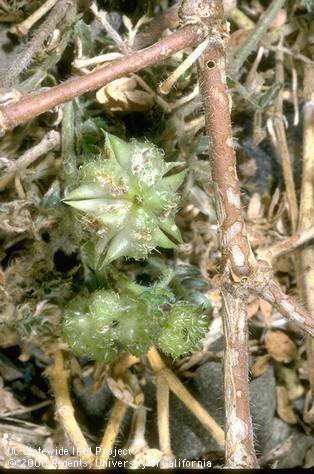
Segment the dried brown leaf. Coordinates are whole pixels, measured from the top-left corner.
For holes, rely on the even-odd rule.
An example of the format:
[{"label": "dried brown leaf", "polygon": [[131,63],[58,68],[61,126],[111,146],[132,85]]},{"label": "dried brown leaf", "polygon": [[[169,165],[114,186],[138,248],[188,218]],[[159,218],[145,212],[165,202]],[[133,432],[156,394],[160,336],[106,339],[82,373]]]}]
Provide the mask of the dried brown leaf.
[{"label": "dried brown leaf", "polygon": [[289,424],[294,424],[298,423],[298,419],[294,411],[293,406],[290,400],[289,399],[288,392],[286,388],[282,386],[277,386],[277,410],[278,414],[282,420]]},{"label": "dried brown leaf", "polygon": [[14,412],[18,410],[25,408],[17,401],[12,393],[3,387],[0,387],[0,414],[3,415],[8,415],[12,412]]},{"label": "dried brown leaf", "polygon": [[251,369],[251,373],[254,378],[258,377],[262,375],[266,372],[267,369],[269,364],[270,356],[269,354],[264,354],[266,355],[256,357],[256,359]]},{"label": "dried brown leaf", "polygon": [[143,399],[143,393],[133,393],[132,388],[126,383],[121,379],[116,380],[108,376],[107,383],[109,388],[115,397],[119,399],[129,406],[135,408],[142,405],[144,400]]},{"label": "dried brown leaf", "polygon": [[297,348],[293,341],[282,331],[278,331],[268,330],[266,334],[266,346],[267,350],[271,357],[272,357],[279,362],[288,363],[292,361],[297,359],[298,353]]},{"label": "dried brown leaf", "polygon": [[103,104],[105,109],[109,112],[120,111],[145,111],[152,107],[154,103],[154,97],[153,93],[142,90],[135,76],[131,77],[124,77],[116,80],[98,90],[96,94],[96,97],[99,103]]},{"label": "dried brown leaf", "polygon": [[301,397],[304,392],[304,388],[300,382],[295,368],[286,367],[281,365],[278,370],[279,375],[280,379],[285,385],[288,391],[289,399],[291,400],[295,400]]}]

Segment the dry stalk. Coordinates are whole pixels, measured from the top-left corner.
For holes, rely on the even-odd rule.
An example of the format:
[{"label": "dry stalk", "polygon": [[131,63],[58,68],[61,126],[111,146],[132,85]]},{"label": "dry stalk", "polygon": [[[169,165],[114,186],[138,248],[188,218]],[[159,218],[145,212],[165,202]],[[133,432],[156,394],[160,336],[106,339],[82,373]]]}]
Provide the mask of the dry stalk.
[{"label": "dry stalk", "polygon": [[147,355],[149,362],[153,370],[156,375],[162,374],[167,382],[171,391],[179,398],[194,415],[213,437],[220,447],[224,447],[224,434],[221,428],[202,406],[189,392],[177,377],[164,363],[155,347],[153,347],[148,351]]},{"label": "dry stalk", "polygon": [[[305,100],[303,122],[303,168],[299,220],[299,231],[305,230],[314,225],[314,185],[313,181],[314,171],[314,71],[314,65],[306,65],[304,68],[304,84]],[[314,315],[314,250],[313,245],[300,251],[301,267],[301,287],[302,295],[308,310]],[[308,362],[308,371],[310,386],[310,392],[312,405],[308,411],[304,415],[306,420],[314,422],[314,339],[307,336],[306,343]]]},{"label": "dry stalk", "polygon": [[271,263],[277,258],[288,253],[292,252],[300,247],[305,244],[314,239],[314,227],[310,227],[295,233],[295,234],[290,237],[271,246],[266,248],[262,248],[257,250],[257,254],[260,259],[265,260]]},{"label": "dry stalk", "polygon": [[163,466],[167,468],[167,461],[170,461],[174,459],[174,455],[172,451],[171,446],[169,408],[169,386],[165,377],[162,373],[156,375],[156,391],[157,403],[158,423],[159,443],[160,449],[162,453],[163,459]]},{"label": "dry stalk", "polygon": [[109,37],[111,38],[119,49],[121,51],[125,54],[129,53],[129,49],[119,34],[113,27],[109,22],[107,12],[103,10],[99,10],[97,6],[96,2],[93,2],[90,7],[91,10],[95,16],[100,22],[104,28]]},{"label": "dry stalk", "polygon": [[170,57],[179,51],[192,46],[202,41],[206,33],[203,27],[199,24],[190,24],[148,48],[126,55],[111,62],[103,68],[81,77],[75,77],[47,90],[26,96],[14,104],[9,105],[0,109],[0,134],[55,107],[76,97],[105,85],[112,81],[132,72],[135,72],[145,67],[153,65]]},{"label": "dry stalk", "polygon": [[45,41],[54,30],[57,24],[62,20],[66,13],[67,7],[67,0],[59,0],[57,4],[52,9],[47,17],[37,30],[36,30],[24,49],[16,56],[14,60],[9,66],[2,79],[2,87],[9,87],[16,82],[16,80],[21,73],[30,65],[35,54],[41,50]]},{"label": "dry stalk", "polygon": [[120,430],[121,425],[125,416],[128,406],[123,400],[116,399],[111,412],[109,421],[106,427],[103,438],[100,445],[100,452],[95,461],[95,469],[104,469],[110,457],[110,454]]},{"label": "dry stalk", "polygon": [[55,399],[56,407],[56,416],[62,426],[64,431],[75,447],[80,454],[80,458],[90,466],[92,466],[94,461],[94,456],[74,416],[74,409],[71,401],[68,383],[69,371],[65,369],[62,351],[59,350],[53,354],[53,365],[46,371],[49,378],[52,391]]},{"label": "dry stalk", "polygon": [[58,0],[46,0],[34,13],[30,15],[27,19],[20,23],[11,27],[10,32],[21,36],[25,36],[33,26],[38,21],[56,4]]},{"label": "dry stalk", "polygon": [[241,69],[244,63],[250,54],[256,50],[259,43],[265,34],[275,18],[281,8],[284,4],[286,0],[273,0],[263,15],[259,20],[248,39],[232,54],[232,59],[229,64],[229,71],[230,75],[234,78],[238,78],[241,74]]},{"label": "dry stalk", "polygon": [[[273,145],[277,152],[282,164],[285,187],[289,208],[292,232],[296,232],[298,215],[298,207],[296,195],[292,168],[287,139],[283,114],[283,94],[281,90],[277,96],[274,113],[274,118],[272,118],[274,134],[272,132],[270,135]],[[284,84],[284,69],[283,62],[284,56],[282,51],[278,50],[276,54],[276,81],[279,83]]]},{"label": "dry stalk", "polygon": [[4,190],[11,182],[14,178],[16,174],[20,174],[24,170],[40,157],[44,155],[50,151],[60,146],[60,136],[59,132],[52,130],[47,133],[38,144],[28,150],[16,160],[15,165],[13,171],[8,171],[4,176],[0,178],[0,192]]}]

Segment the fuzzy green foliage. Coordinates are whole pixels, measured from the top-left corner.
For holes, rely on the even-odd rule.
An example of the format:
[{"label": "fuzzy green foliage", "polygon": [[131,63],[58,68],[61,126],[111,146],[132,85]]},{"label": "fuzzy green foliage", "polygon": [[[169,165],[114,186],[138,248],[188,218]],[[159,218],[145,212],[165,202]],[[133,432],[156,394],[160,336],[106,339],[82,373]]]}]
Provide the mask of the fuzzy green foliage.
[{"label": "fuzzy green foliage", "polygon": [[208,319],[201,311],[198,307],[188,302],[180,302],[169,313],[167,318],[162,324],[161,331],[157,343],[158,347],[165,353],[170,355],[175,359],[197,348],[201,340],[205,335],[208,329]]},{"label": "fuzzy green foliage", "polygon": [[125,279],[122,283],[123,289],[123,295],[111,290],[99,290],[86,297],[79,296],[73,299],[65,309],[63,324],[63,335],[75,354],[84,355],[91,359],[113,363],[122,351],[127,351],[139,356],[145,354],[151,345],[156,344],[161,350],[175,358],[179,357],[195,349],[206,333],[208,326],[208,320],[198,306],[185,302],[175,303],[175,298],[171,290],[165,287],[165,279],[158,284],[146,289],[143,287]]},{"label": "fuzzy green foliage", "polygon": [[165,248],[174,248],[178,242],[182,241],[180,233],[174,221],[179,202],[179,196],[176,191],[184,180],[185,171],[176,174],[168,175],[166,174],[178,164],[165,162],[161,153],[154,145],[147,142],[143,143],[133,140],[127,143],[112,135],[106,133],[106,146],[104,155],[86,164],[81,167],[79,181],[81,185],[67,195],[63,202],[87,214],[91,235],[96,236],[94,256],[95,266],[99,268],[122,256],[132,257],[136,259],[145,259],[153,249],[159,246]]},{"label": "fuzzy green foliage", "polygon": [[147,305],[141,301],[137,301],[126,295],[120,295],[111,290],[98,290],[88,298],[77,297],[66,307],[64,315],[63,334],[75,354],[84,355],[91,359],[112,363],[122,351],[128,351],[136,355],[140,355],[146,352],[159,331],[159,325],[154,314],[147,318]]}]

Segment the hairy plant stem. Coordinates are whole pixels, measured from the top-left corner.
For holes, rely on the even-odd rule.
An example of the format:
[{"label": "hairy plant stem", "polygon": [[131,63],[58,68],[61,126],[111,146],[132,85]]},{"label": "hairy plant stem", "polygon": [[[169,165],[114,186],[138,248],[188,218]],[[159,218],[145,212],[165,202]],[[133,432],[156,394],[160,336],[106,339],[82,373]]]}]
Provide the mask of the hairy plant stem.
[{"label": "hairy plant stem", "polygon": [[148,351],[147,355],[149,362],[153,369],[156,375],[162,374],[165,378],[170,389],[186,406],[202,424],[217,442],[220,447],[224,447],[224,436],[223,431],[215,421],[200,404],[189,392],[177,377],[164,363],[155,347],[153,347]]},{"label": "hairy plant stem", "polygon": [[226,422],[225,432],[226,440],[225,450],[227,467],[238,468],[258,467],[257,460],[254,449],[252,424],[249,405],[248,368],[248,336],[246,308],[248,289],[236,296],[234,289],[241,280],[246,279],[253,272],[255,260],[252,254],[245,230],[241,209],[239,184],[236,172],[236,158],[233,146],[230,113],[230,100],[227,89],[225,71],[225,37],[227,30],[223,18],[223,6],[221,0],[207,2],[208,19],[215,34],[211,38],[210,44],[199,61],[199,78],[204,107],[206,126],[211,152],[210,161],[214,183],[216,208],[220,231],[220,240],[223,257],[224,273],[224,284],[221,289],[224,303],[225,360],[224,375]]},{"label": "hairy plant stem", "polygon": [[35,12],[30,15],[27,19],[11,28],[10,31],[11,33],[15,33],[22,36],[25,36],[37,21],[38,21],[56,4],[58,0],[46,0]]},{"label": "hairy plant stem", "polygon": [[16,82],[16,80],[20,74],[30,65],[35,54],[41,50],[45,41],[54,30],[57,24],[62,20],[66,13],[67,5],[67,0],[59,0],[57,4],[52,9],[46,19],[42,24],[35,32],[33,36],[26,46],[17,56],[9,66],[2,79],[2,87],[9,87]]},{"label": "hairy plant stem", "polygon": [[70,184],[71,180],[73,180],[73,176],[75,176],[77,168],[77,163],[75,149],[75,105],[73,101],[72,101],[65,104],[63,108],[62,131],[61,137],[62,137],[61,147],[62,149],[62,175],[66,185]]},{"label": "hairy plant stem", "polygon": [[[227,89],[225,71],[225,40],[228,32],[223,19],[222,0],[207,1],[203,0],[196,7],[200,16],[205,12],[204,21],[208,19],[208,28],[213,32],[207,48],[199,61],[199,81],[203,99],[206,127],[211,149],[210,162],[214,184],[214,194],[220,233],[220,242],[223,261],[221,289],[224,303],[224,326],[226,346],[225,359],[226,450],[226,462],[228,467],[248,468],[258,466],[254,449],[252,423],[249,406],[248,363],[248,335],[246,309],[249,290],[256,292],[263,298],[268,301],[287,317],[291,319],[301,328],[314,336],[314,321],[308,313],[291,298],[284,294],[272,278],[271,266],[264,261],[256,261],[249,243],[241,210],[239,183],[236,171],[236,157],[233,145],[230,112],[230,100]],[[192,1],[190,7],[196,6]]]},{"label": "hairy plant stem", "polygon": [[171,448],[170,428],[169,407],[169,386],[165,377],[162,373],[156,375],[156,393],[157,399],[158,421],[159,444],[163,457],[163,462],[166,467],[168,461],[174,460],[174,455]]},{"label": "hairy plant stem", "polygon": [[28,167],[41,156],[46,155],[50,151],[60,146],[60,133],[54,130],[51,130],[45,135],[40,142],[28,150],[24,153],[16,160],[14,169],[13,171],[9,171],[0,178],[0,192],[4,191],[14,178],[16,174],[20,173]]},{"label": "hairy plant stem", "polygon": [[110,457],[110,452],[113,447],[117,437],[128,407],[126,403],[119,399],[116,399],[111,412],[109,421],[106,427],[104,435],[102,441],[100,445],[100,452],[95,461],[95,469],[102,469],[106,468],[106,464]]},{"label": "hairy plant stem", "polygon": [[75,97],[96,89],[114,80],[136,71],[164,60],[181,50],[192,46],[203,40],[206,33],[204,29],[200,24],[196,25],[188,25],[150,47],[127,55],[112,61],[103,68],[82,77],[75,77],[47,90],[25,96],[18,102],[0,109],[0,134],[51,109],[56,106],[71,100]]},{"label": "hairy plant stem", "polygon": [[94,460],[94,456],[91,452],[86,440],[74,416],[74,409],[71,401],[68,383],[69,371],[65,369],[62,351],[58,351],[53,354],[53,365],[47,369],[47,374],[49,378],[52,391],[55,399],[56,407],[56,416],[65,432],[79,453],[82,460],[86,461],[89,466],[92,466]]},{"label": "hairy plant stem", "polygon": [[256,25],[254,29],[247,40],[233,53],[231,59],[230,57],[228,72],[232,78],[238,79],[241,74],[241,69],[244,63],[249,56],[256,48],[275,18],[277,14],[287,0],[273,0],[265,12]]}]

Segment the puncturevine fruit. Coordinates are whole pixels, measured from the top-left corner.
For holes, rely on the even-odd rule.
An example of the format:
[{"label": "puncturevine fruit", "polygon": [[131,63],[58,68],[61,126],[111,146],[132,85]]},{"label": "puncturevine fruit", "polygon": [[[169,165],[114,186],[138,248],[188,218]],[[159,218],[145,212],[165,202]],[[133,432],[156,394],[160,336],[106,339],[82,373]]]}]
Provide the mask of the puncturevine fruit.
[{"label": "puncturevine fruit", "polygon": [[[126,351],[138,356],[145,354],[151,345],[155,344],[163,351],[175,358],[179,357],[195,349],[206,333],[208,326],[207,317],[203,315],[199,307],[187,302],[179,302],[172,306],[170,292],[156,285],[135,296],[127,292],[121,295],[111,290],[97,290],[88,297],[79,296],[73,299],[65,309],[63,323],[63,336],[76,355],[83,355],[93,360],[99,360],[110,364],[115,361],[122,352]],[[160,305],[156,305],[158,300]]]},{"label": "puncturevine fruit", "polygon": [[139,260],[146,258],[151,251],[157,247],[174,248],[178,242],[182,242],[180,232],[174,221],[180,198],[176,191],[184,180],[185,171],[170,175],[166,174],[178,164],[176,163],[167,163],[163,158],[162,152],[151,143],[132,140],[128,143],[112,135],[106,133],[106,146],[104,155],[93,161],[83,165],[80,169],[79,186],[65,197],[64,202],[88,215],[87,221],[91,227],[92,233],[96,235],[95,250],[95,264],[99,268],[123,256],[132,257]]},{"label": "puncturevine fruit", "polygon": [[111,290],[98,290],[87,298],[77,297],[65,308],[63,326],[63,335],[75,354],[84,355],[91,359],[103,361],[110,363],[114,361],[122,351],[127,351],[137,355],[145,354],[160,331],[160,325],[153,314],[148,316],[148,306],[140,300],[138,301],[126,295],[120,295]]},{"label": "puncturevine fruit", "polygon": [[197,348],[201,340],[205,336],[208,329],[208,318],[201,312],[200,308],[188,302],[178,302],[169,313],[167,319],[163,322],[157,344],[160,349],[165,353],[170,355],[175,359]]}]

